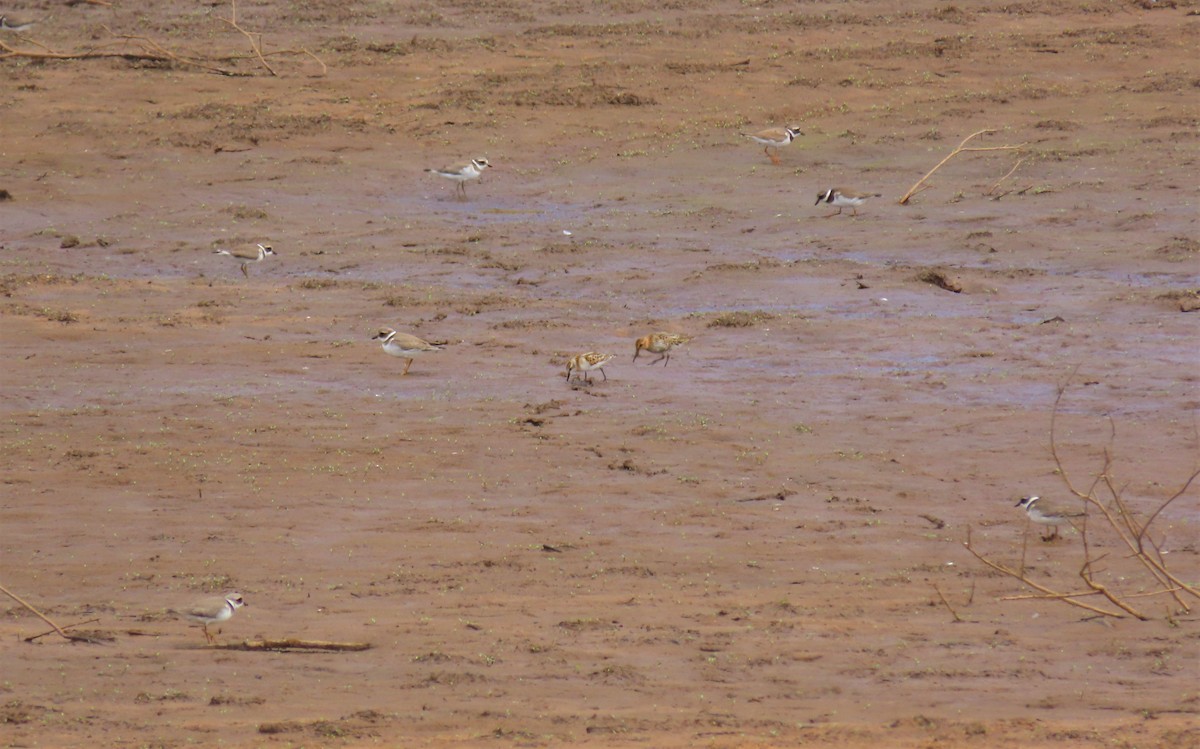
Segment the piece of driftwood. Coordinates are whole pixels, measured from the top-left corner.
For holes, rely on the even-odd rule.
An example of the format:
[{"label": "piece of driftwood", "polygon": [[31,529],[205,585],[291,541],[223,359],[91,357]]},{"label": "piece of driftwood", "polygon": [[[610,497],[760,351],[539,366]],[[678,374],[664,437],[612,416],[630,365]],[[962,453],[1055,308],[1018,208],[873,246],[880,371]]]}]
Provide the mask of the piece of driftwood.
[{"label": "piece of driftwood", "polygon": [[[19,596],[12,592],[2,585],[0,585],[0,591],[20,604],[25,608],[52,627],[54,632],[58,634],[66,640],[74,642],[86,642],[92,644],[101,644],[102,641],[94,638],[81,635],[75,635],[68,633],[61,627]],[[36,638],[27,638],[26,641],[29,642]]]},{"label": "piece of driftwood", "polygon": [[367,643],[303,640],[291,638],[279,639],[249,640],[238,642],[214,645],[213,649],[219,649],[243,651],[267,651],[278,652],[301,651],[352,652],[364,651],[370,649],[372,645]]},{"label": "piece of driftwood", "polygon": [[[226,76],[237,76],[246,74],[208,64],[202,61],[181,56],[168,50],[149,38],[135,35],[118,35],[104,27],[117,41],[84,50],[71,52],[58,52],[31,40],[27,40],[41,48],[37,50],[20,49],[0,41],[0,59],[15,57],[43,60],[77,60],[111,58],[119,58],[131,61],[141,61],[163,63],[175,63],[196,68]],[[136,45],[138,49],[129,49],[129,44]],[[111,49],[119,45],[122,49]]]},{"label": "piece of driftwood", "polygon": [[[120,58],[125,60],[182,65],[225,76],[247,76],[251,74],[213,64],[219,60],[236,62],[246,58],[242,55],[191,57],[175,52],[146,36],[116,33],[106,26],[101,26],[114,39],[86,49],[67,52],[60,52],[27,36],[20,36],[21,41],[37,49],[21,48],[0,40],[0,59],[21,58],[40,60],[79,60],[109,58]],[[320,64],[322,76],[327,73],[327,65],[316,55],[306,48],[278,50],[263,52],[261,33],[246,30],[237,20],[236,0],[231,0],[231,18],[217,17],[222,21],[246,37],[250,44],[252,57],[273,76],[278,76],[277,72],[267,61],[267,57],[304,55]]]},{"label": "piece of driftwood", "polygon": [[737,499],[736,502],[743,503],[765,501],[785,501],[797,492],[784,489],[779,491],[750,497]]},{"label": "piece of driftwood", "polygon": [[[35,635],[23,638],[25,642],[33,642],[43,637],[53,634],[59,633],[59,629],[53,629]],[[63,631],[81,626],[87,624],[92,624],[101,621],[97,618],[87,620],[72,624],[62,625],[60,629]]]}]

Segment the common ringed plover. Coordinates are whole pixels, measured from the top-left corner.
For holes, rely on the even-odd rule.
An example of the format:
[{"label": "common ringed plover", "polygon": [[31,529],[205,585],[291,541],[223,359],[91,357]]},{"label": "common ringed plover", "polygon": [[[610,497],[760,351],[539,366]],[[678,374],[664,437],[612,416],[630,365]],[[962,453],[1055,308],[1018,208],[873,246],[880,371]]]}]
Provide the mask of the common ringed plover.
[{"label": "common ringed plover", "polygon": [[22,22],[10,16],[4,15],[0,15],[0,30],[7,31],[18,32],[26,30],[32,27],[37,22],[31,21]]},{"label": "common ringed plover", "polygon": [[406,376],[414,359],[418,356],[431,351],[442,351],[441,347],[430,343],[410,334],[399,333],[390,328],[383,328],[371,339],[382,341],[382,348],[387,354],[406,359],[406,364],[401,374]]},{"label": "common ringed plover", "polygon": [[826,218],[841,214],[843,208],[848,206],[852,208],[853,215],[857,215],[856,208],[864,203],[868,198],[881,197],[881,193],[870,193],[860,192],[844,188],[831,188],[819,194],[814,205],[818,205],[823,202],[838,208],[837,212],[827,215]]},{"label": "common ringed plover", "polygon": [[1052,530],[1049,536],[1043,536],[1044,542],[1056,539],[1060,525],[1072,525],[1072,520],[1084,517],[1086,513],[1049,502],[1035,495],[1021,498],[1016,506],[1024,509],[1030,521],[1038,524],[1051,526]]},{"label": "common ringed plover", "polygon": [[240,263],[240,268],[244,275],[248,278],[248,266],[253,263],[257,263],[263,261],[268,255],[277,255],[270,244],[260,243],[251,248],[234,250],[222,249],[217,249],[215,253],[229,256]]},{"label": "common ringed plover", "polygon": [[208,625],[226,621],[230,619],[236,610],[246,604],[242,595],[236,592],[232,592],[222,597],[214,597],[201,599],[182,609],[172,609],[171,613],[201,624],[208,643],[213,643],[215,638],[207,629]]},{"label": "common ringed plover", "polygon": [[[776,127],[762,130],[756,133],[742,134],[764,146],[764,152],[775,165],[780,163],[776,153],[778,149],[788,145],[798,136],[804,134],[796,127]],[[772,148],[776,149],[776,152],[772,152]]]},{"label": "common ringed plover", "polygon": [[637,339],[635,343],[635,353],[633,358],[635,362],[642,349],[660,356],[648,364],[653,365],[665,359],[664,368],[669,364],[670,351],[676,346],[685,344],[691,340],[690,336],[665,332],[657,332]]},{"label": "common ringed plover", "polygon": [[424,171],[433,173],[456,182],[456,193],[460,199],[466,199],[465,186],[466,181],[480,178],[483,171],[491,166],[487,158],[477,158],[466,162],[439,169],[428,169]]},{"label": "common ringed plover", "polygon": [[586,352],[573,357],[568,362],[566,373],[566,377],[569,382],[573,372],[583,373],[584,381],[590,383],[589,371],[599,370],[606,382],[607,377],[602,367],[616,356],[612,354],[604,354],[592,352]]}]

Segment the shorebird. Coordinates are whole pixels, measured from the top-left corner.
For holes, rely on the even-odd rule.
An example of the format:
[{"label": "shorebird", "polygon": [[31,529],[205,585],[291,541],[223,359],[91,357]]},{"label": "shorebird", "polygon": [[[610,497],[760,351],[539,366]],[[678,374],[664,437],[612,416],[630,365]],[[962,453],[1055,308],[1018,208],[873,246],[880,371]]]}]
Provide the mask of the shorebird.
[{"label": "shorebird", "polygon": [[637,339],[635,343],[635,353],[633,358],[635,362],[642,349],[660,356],[648,364],[653,365],[665,359],[664,368],[669,364],[670,352],[675,346],[682,345],[690,341],[691,337],[685,335],[662,332],[657,332]]},{"label": "shorebird", "polygon": [[1049,536],[1042,537],[1045,542],[1055,539],[1058,535],[1059,525],[1071,525],[1073,519],[1084,517],[1086,513],[1053,504],[1037,496],[1033,495],[1021,499],[1016,506],[1022,508],[1026,513],[1029,520],[1038,524],[1051,526],[1052,530]]},{"label": "shorebird", "polygon": [[566,373],[566,377],[569,382],[573,371],[583,373],[584,381],[590,383],[589,371],[599,370],[605,379],[608,379],[602,367],[616,356],[612,354],[604,354],[592,352],[586,352],[573,357],[568,362]]},{"label": "shorebird", "polygon": [[222,597],[215,597],[200,599],[185,608],[170,611],[175,614],[202,625],[204,635],[208,643],[213,643],[215,638],[207,629],[208,625],[229,620],[237,609],[246,605],[243,596],[236,592],[232,592]]},{"label": "shorebird", "polygon": [[237,250],[217,249],[215,253],[229,256],[238,261],[242,272],[248,279],[248,266],[253,263],[257,263],[263,261],[268,255],[277,255],[270,244],[259,243],[254,248]]},{"label": "shorebird", "polygon": [[804,134],[796,127],[777,127],[765,129],[756,133],[742,135],[764,145],[764,152],[775,165],[780,163],[776,154],[771,151],[772,147],[777,150],[788,145],[798,136]]},{"label": "shorebird", "polygon": [[401,374],[406,376],[414,359],[418,356],[431,351],[441,351],[441,347],[429,343],[415,336],[397,332],[390,328],[383,328],[371,339],[382,341],[382,348],[387,354],[408,360]]},{"label": "shorebird", "polygon": [[37,22],[33,21],[22,22],[10,16],[4,15],[0,15],[0,30],[7,31],[18,32],[26,30],[32,27]]},{"label": "shorebird", "polygon": [[870,193],[860,192],[844,188],[831,188],[817,195],[816,206],[823,202],[836,207],[838,212],[827,215],[826,218],[841,214],[843,208],[848,206],[852,208],[853,215],[857,215],[856,208],[864,203],[868,198],[881,197],[881,193]]},{"label": "shorebird", "polygon": [[439,169],[428,169],[424,171],[433,173],[456,182],[456,193],[460,199],[466,199],[465,186],[466,181],[480,178],[483,171],[491,166],[487,158],[477,158],[466,162]]}]

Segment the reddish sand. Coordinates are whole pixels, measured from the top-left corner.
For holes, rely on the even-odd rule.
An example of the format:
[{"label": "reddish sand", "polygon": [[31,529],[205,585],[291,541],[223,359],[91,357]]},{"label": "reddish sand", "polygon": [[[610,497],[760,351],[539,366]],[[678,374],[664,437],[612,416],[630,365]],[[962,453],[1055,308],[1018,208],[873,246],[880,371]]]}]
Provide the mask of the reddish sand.
[{"label": "reddish sand", "polygon": [[[1084,540],[1077,529],[1044,544],[1013,505],[1023,493],[1070,497],[1050,450],[1050,415],[1063,384],[1055,440],[1067,479],[1086,492],[1103,469],[1142,520],[1180,489],[1198,463],[1200,261],[1196,2],[829,2],[465,0],[421,3],[243,2],[237,19],[271,51],[306,49],[317,55],[270,55],[270,77],[216,3],[70,5],[46,0],[6,6],[40,25],[0,40],[21,51],[94,49],[125,33],[245,76],[129,59],[5,60],[0,113],[0,323],[4,352],[0,584],[103,645],[28,638],[50,628],[12,600],[0,608],[0,744],[24,747],[342,746],[939,747],[1193,747],[1200,744],[1200,600],[1161,595],[1098,521],[1088,535],[1105,583],[1149,618],[1100,616],[1048,599],[975,560],[963,543],[1004,564],[1057,591],[1079,591]],[[370,643],[367,652],[249,652],[207,647],[199,628],[166,613],[192,598],[238,589],[250,604],[216,629],[220,646],[265,638]],[[1169,567],[1194,586],[1200,572],[1195,484],[1153,521]],[[385,325],[446,345],[404,368],[369,339]],[[666,366],[632,361],[634,339],[657,329],[695,336]],[[452,183],[421,170],[484,155],[495,165],[457,201]],[[906,206],[897,199],[967,135],[988,128],[972,145],[1026,147],[960,155]],[[787,123],[805,131],[774,163],[740,133]],[[618,355],[590,387],[565,380],[565,360],[589,349]],[[836,185],[882,193],[851,215],[813,206],[818,192]],[[242,272],[215,248],[271,242],[279,255]]]}]

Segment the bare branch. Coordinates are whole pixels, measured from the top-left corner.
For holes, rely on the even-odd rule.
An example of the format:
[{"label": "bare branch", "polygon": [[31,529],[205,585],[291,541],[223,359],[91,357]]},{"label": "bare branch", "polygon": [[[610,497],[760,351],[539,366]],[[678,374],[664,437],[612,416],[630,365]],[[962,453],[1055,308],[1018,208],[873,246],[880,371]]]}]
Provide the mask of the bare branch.
[{"label": "bare branch", "polygon": [[1185,493],[1191,484],[1200,474],[1200,469],[1189,476],[1179,490],[1162,504],[1155,511],[1147,520],[1138,535],[1139,546],[1150,526],[1162,511],[1173,502]]},{"label": "bare branch", "polygon": [[1115,618],[1124,618],[1125,615],[1117,611],[1108,610],[1092,606],[1074,599],[1079,594],[1066,594],[1057,592],[1031,580],[1026,575],[985,557],[976,550],[972,544],[970,526],[967,530],[967,539],[964,543],[964,547],[974,556],[987,566],[1020,581],[1024,584],[1047,595],[1047,596],[1095,613]]},{"label": "bare branch", "polygon": [[[119,58],[127,60],[181,65],[225,76],[245,76],[250,74],[215,65],[214,61],[250,59],[243,55],[230,56],[212,55],[201,57],[188,56],[171,50],[149,37],[131,34],[117,34],[105,25],[101,27],[113,37],[112,41],[81,50],[62,52],[27,36],[18,36],[21,42],[32,47],[18,47],[8,42],[0,41],[0,59],[21,58],[40,60],[77,60]],[[266,58],[290,55],[308,56],[320,66],[322,76],[328,72],[328,66],[317,56],[306,48],[279,50],[267,53],[262,50],[262,34],[248,31],[239,25],[236,19],[236,0],[232,0],[231,19],[220,19],[244,35],[250,43],[252,57],[273,76],[279,75]]]},{"label": "bare branch", "polygon": [[0,584],[0,591],[20,604],[25,608],[52,627],[55,632],[68,641],[77,642],[85,642],[97,645],[100,641],[87,637],[69,634],[62,628],[30,604]]},{"label": "bare branch", "polygon": [[905,206],[911,198],[922,189],[922,185],[939,169],[954,157],[961,153],[969,152],[1020,150],[1029,144],[1025,143],[1017,145],[1010,145],[987,147],[967,147],[967,143],[978,136],[995,132],[995,129],[982,129],[968,136],[949,154],[944,158],[911,187],[897,203]]},{"label": "bare branch", "polygon": [[954,622],[959,623],[964,621],[948,601],[941,591],[935,581],[932,585],[939,598],[945,607],[949,610],[953,617]]},{"label": "bare branch", "polygon": [[1015,172],[1028,157],[1022,156],[1007,173],[993,184],[985,194],[992,195],[999,186],[1002,183]]},{"label": "bare branch", "polygon": [[231,11],[230,18],[217,17],[221,20],[245,36],[250,45],[251,49],[264,68],[273,76],[278,77],[278,73],[270,65],[266,60],[263,55],[261,47],[261,34],[249,32],[240,26],[237,21],[237,13],[236,0],[231,0]]},{"label": "bare branch", "polygon": [[281,639],[248,640],[238,643],[231,643],[211,646],[215,649],[249,651],[271,651],[275,652],[304,651],[355,652],[369,650],[372,646],[368,643],[303,640],[291,638]]}]

